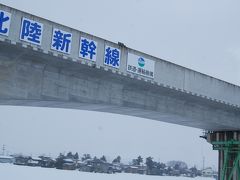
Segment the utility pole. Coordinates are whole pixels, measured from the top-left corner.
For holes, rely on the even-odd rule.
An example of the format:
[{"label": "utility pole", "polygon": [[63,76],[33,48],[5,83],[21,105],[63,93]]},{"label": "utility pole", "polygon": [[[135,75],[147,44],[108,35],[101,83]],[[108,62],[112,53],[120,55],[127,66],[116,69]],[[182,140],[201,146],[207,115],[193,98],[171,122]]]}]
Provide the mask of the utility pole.
[{"label": "utility pole", "polygon": [[203,156],[203,171],[205,168],[205,156]]},{"label": "utility pole", "polygon": [[5,153],[5,145],[3,143],[2,151],[2,155],[6,154]]}]

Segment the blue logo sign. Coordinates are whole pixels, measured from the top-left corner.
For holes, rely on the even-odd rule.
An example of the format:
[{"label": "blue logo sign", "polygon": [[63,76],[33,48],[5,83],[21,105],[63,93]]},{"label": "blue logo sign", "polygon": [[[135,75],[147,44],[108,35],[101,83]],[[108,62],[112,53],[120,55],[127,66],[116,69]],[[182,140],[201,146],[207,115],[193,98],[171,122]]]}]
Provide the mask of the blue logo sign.
[{"label": "blue logo sign", "polygon": [[145,66],[145,62],[144,58],[140,57],[138,60],[138,64],[140,67],[144,67]]}]

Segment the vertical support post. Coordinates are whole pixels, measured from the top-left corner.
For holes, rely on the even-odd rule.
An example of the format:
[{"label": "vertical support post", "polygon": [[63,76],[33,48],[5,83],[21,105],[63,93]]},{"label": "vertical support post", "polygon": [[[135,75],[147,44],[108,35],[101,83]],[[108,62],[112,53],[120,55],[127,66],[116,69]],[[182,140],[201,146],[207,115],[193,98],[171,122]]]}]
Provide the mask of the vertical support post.
[{"label": "vertical support post", "polygon": [[229,131],[227,132],[208,132],[207,135],[207,141],[213,145],[213,150],[218,150],[219,152],[219,175],[218,179],[221,180],[239,180],[240,178],[240,131],[234,131],[236,132]]},{"label": "vertical support post", "polygon": [[228,158],[229,160],[228,156],[229,158],[228,150],[227,150],[225,151],[224,152],[224,164],[222,169],[220,175],[221,180],[225,180],[227,170]]},{"label": "vertical support post", "polygon": [[228,180],[231,180],[233,176],[234,172],[234,170],[238,171],[238,175],[240,172],[239,173],[240,166],[239,168],[240,157],[240,153],[238,153],[238,155],[233,164],[233,167],[229,175],[229,176]]}]

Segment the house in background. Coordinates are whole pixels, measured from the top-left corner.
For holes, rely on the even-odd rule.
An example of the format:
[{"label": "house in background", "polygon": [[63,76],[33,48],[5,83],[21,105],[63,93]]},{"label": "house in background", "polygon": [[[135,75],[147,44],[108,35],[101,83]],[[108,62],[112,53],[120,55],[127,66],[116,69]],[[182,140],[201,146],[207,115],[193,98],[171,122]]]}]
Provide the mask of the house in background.
[{"label": "house in background", "polygon": [[202,176],[205,177],[214,177],[218,174],[210,167],[203,169],[202,172]]},{"label": "house in background", "polygon": [[40,166],[41,164],[42,159],[37,157],[32,157],[28,160],[27,164],[28,166],[37,167],[35,166]]},{"label": "house in background", "polygon": [[50,157],[44,156],[39,156],[40,159],[41,157],[40,165],[41,167],[48,168],[55,168],[55,166],[56,160]]},{"label": "house in background", "polygon": [[121,173],[123,171],[124,165],[123,163],[112,163],[113,171],[115,173]]},{"label": "house in background", "polygon": [[79,170],[82,171],[89,172],[106,173],[115,173],[115,169],[113,165],[112,164],[99,159],[88,159],[83,162],[79,164]]},{"label": "house in background", "polygon": [[147,172],[147,167],[143,165],[128,165],[124,167],[124,172],[126,173],[141,174],[146,174]]},{"label": "house in background", "polygon": [[15,160],[14,164],[17,165],[22,165],[26,166],[28,163],[28,161],[32,158],[30,156],[16,155],[14,156]]},{"label": "house in background", "polygon": [[75,170],[77,166],[76,162],[72,159],[65,159],[63,160],[64,162],[62,166],[62,169],[67,170]]},{"label": "house in background", "polygon": [[0,156],[0,163],[14,163],[15,162],[15,158],[11,156],[2,156],[4,155]]},{"label": "house in background", "polygon": [[78,163],[78,167],[79,171],[88,172],[93,172],[94,170],[94,169],[93,165],[89,163],[89,160],[84,160],[86,161],[79,161]]}]

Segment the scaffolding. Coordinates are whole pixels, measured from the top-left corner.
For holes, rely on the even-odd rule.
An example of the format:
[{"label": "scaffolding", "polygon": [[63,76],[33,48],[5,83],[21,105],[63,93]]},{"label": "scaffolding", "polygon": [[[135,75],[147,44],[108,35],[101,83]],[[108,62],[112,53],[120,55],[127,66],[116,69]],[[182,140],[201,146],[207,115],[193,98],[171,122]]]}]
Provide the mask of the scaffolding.
[{"label": "scaffolding", "polygon": [[218,151],[223,153],[224,157],[224,158],[221,170],[220,171],[220,176],[219,180],[232,180],[233,178],[234,172],[237,173],[238,178],[240,178],[240,141],[234,140],[230,140],[226,141],[214,141],[210,143],[213,145],[213,150],[218,150]]}]

